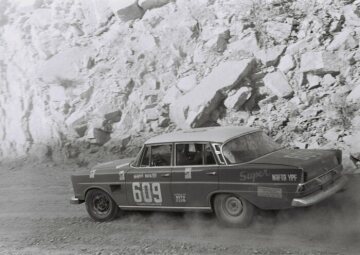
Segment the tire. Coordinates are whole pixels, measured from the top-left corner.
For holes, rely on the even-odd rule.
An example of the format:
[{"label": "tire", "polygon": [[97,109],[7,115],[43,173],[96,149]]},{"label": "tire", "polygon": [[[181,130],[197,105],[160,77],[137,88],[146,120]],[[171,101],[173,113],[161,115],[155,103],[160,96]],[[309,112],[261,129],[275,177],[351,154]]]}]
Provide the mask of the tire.
[{"label": "tire", "polygon": [[117,215],[119,211],[119,209],[117,205],[114,201],[109,194],[102,190],[98,189],[93,189],[88,191],[86,195],[85,200],[86,209],[90,217],[94,220],[100,222],[110,221],[114,219]]},{"label": "tire", "polygon": [[249,225],[252,221],[253,217],[255,213],[255,207],[250,203],[246,200],[240,197],[233,194],[217,194],[214,200],[214,210],[216,215],[219,222],[225,226],[230,227],[245,227]]}]

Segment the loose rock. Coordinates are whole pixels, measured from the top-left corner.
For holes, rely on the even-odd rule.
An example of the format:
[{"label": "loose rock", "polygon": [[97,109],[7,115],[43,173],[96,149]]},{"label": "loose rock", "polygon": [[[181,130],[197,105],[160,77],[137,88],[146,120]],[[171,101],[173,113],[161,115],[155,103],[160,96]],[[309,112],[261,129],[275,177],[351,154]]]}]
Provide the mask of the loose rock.
[{"label": "loose rock", "polygon": [[139,8],[138,1],[136,0],[120,0],[122,1],[114,0],[108,0],[108,2],[111,8],[114,13],[120,20],[125,22],[131,20],[137,19],[142,17],[144,13],[144,11],[140,6]]},{"label": "loose rock", "polygon": [[280,71],[278,71],[271,73],[267,74],[264,78],[264,85],[270,89],[274,94],[280,97],[288,97],[292,95],[293,94],[293,90],[289,84],[285,75]]},{"label": "loose rock", "polygon": [[252,89],[248,87],[241,87],[241,88],[234,93],[234,94],[229,96],[224,102],[225,107],[231,110],[232,109],[236,111],[238,111],[250,97],[251,95],[251,91]]},{"label": "loose rock", "polygon": [[315,74],[338,73],[340,72],[340,61],[338,57],[335,53],[324,51],[316,51],[318,52],[312,51],[314,52],[307,52],[301,55],[301,71],[304,72],[311,72]]},{"label": "loose rock", "polygon": [[277,46],[259,51],[255,53],[256,58],[260,59],[263,64],[267,66],[276,65],[278,61],[280,56],[282,55],[286,48],[286,46],[282,45],[278,46]]}]

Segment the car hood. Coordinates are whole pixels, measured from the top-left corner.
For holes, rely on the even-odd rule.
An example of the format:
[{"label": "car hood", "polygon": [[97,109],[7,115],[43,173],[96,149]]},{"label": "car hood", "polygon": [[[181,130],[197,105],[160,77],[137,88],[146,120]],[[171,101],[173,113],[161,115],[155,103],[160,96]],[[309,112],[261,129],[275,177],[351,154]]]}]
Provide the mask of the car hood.
[{"label": "car hood", "polygon": [[332,150],[321,150],[299,149],[282,149],[261,157],[253,161],[252,163],[271,164],[285,165],[300,168],[304,170],[307,174],[309,180],[317,176],[334,168],[339,164],[336,155],[336,151]]},{"label": "car hood", "polygon": [[124,159],[111,161],[104,163],[100,163],[94,166],[93,169],[97,170],[95,171],[102,170],[115,169],[126,168],[128,167],[130,163],[133,159],[134,158],[126,158],[128,159]]}]

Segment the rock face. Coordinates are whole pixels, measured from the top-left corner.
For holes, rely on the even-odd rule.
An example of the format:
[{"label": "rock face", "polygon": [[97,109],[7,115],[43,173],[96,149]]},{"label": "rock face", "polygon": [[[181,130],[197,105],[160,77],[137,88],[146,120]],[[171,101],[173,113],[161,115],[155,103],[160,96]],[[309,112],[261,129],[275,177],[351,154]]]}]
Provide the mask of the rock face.
[{"label": "rock face", "polygon": [[240,61],[227,61],[214,68],[210,74],[206,77],[190,92],[182,96],[172,104],[171,103],[170,112],[171,120],[178,126],[183,128],[194,127],[200,127],[209,120],[212,113],[219,105],[225,97],[223,92],[227,89],[230,89],[240,83],[242,79],[248,75],[253,68],[255,63],[254,59],[248,59]]},{"label": "rock face", "polygon": [[355,149],[352,142],[359,132],[360,100],[360,59],[359,47],[360,31],[359,1],[334,1],[330,4],[314,1],[311,6],[303,1],[258,1],[208,0],[199,1],[183,0],[92,0],[72,1],[64,0],[32,1],[5,1],[0,6],[0,159],[32,155],[39,159],[59,158],[63,157],[83,159],[108,155],[134,155],[144,140],[156,134],[183,128],[219,125],[247,125],[260,127],[284,146],[297,146],[303,148],[341,148],[347,156]]},{"label": "rock face", "polygon": [[279,97],[288,97],[292,95],[293,94],[293,90],[289,84],[286,77],[282,72],[278,71],[275,72],[267,74],[264,78],[264,82],[265,86],[269,88],[273,93]]},{"label": "rock face", "polygon": [[317,74],[335,73],[339,73],[340,71],[340,61],[336,53],[329,52],[325,51],[320,51],[316,52],[307,52],[301,55],[301,68],[302,72],[311,72]]}]

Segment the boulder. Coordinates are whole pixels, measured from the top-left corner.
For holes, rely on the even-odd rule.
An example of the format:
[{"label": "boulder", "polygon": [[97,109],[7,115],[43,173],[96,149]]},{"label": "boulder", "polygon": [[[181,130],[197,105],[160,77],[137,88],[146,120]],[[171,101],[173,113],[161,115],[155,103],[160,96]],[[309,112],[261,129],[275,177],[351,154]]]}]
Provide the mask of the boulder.
[{"label": "boulder", "polygon": [[345,24],[348,26],[352,26],[356,27],[360,26],[360,18],[359,11],[356,5],[354,4],[348,4],[350,5],[345,5],[343,8],[343,14],[345,18]]},{"label": "boulder", "polygon": [[82,124],[84,125],[79,125],[74,127],[75,132],[77,133],[79,137],[83,137],[84,136],[86,132],[88,127],[87,128],[87,124]]},{"label": "boulder", "polygon": [[323,134],[323,137],[329,141],[334,142],[336,142],[338,140],[339,136],[340,136],[339,131],[337,128],[333,128],[327,131]]},{"label": "boulder", "polygon": [[110,140],[110,132],[105,131],[99,128],[92,128],[90,134],[88,134],[88,138],[93,139],[95,143],[99,145],[103,145]]},{"label": "boulder", "polygon": [[197,82],[196,81],[196,75],[191,75],[184,77],[179,80],[177,86],[178,89],[183,93],[185,93],[189,91],[195,87]]},{"label": "boulder", "polygon": [[248,87],[241,87],[240,89],[236,91],[233,95],[228,96],[226,100],[224,101],[224,105],[225,105],[227,109],[238,111],[251,96],[251,91],[252,89]]},{"label": "boulder", "polygon": [[335,36],[333,40],[327,48],[327,50],[335,51],[336,50],[349,50],[354,48],[358,46],[359,42],[358,41],[353,35],[354,31],[348,28],[345,28],[344,30],[335,35]]},{"label": "boulder", "polygon": [[263,80],[266,87],[270,89],[273,93],[279,97],[283,97],[285,98],[290,96],[293,94],[293,90],[291,86],[290,86],[286,77],[281,71],[275,71],[277,72],[269,73],[265,76]]},{"label": "boulder", "polygon": [[160,7],[170,2],[170,0],[138,0],[138,4],[142,9],[146,10]]},{"label": "boulder", "polygon": [[209,40],[205,45],[215,51],[220,53],[225,51],[227,47],[228,42],[231,36],[230,35],[230,31],[228,30],[226,30],[219,33],[213,38]]},{"label": "boulder", "polygon": [[255,32],[250,32],[238,40],[229,44],[228,47],[228,49],[232,52],[243,51],[253,53],[253,54],[259,51],[261,49],[260,48]]},{"label": "boulder", "polygon": [[203,79],[196,87],[186,94],[181,97],[170,105],[170,118],[177,126],[182,128],[199,127],[208,122],[212,113],[225,98],[224,91],[232,88],[236,85],[238,85],[241,80],[248,75],[255,65],[255,61],[252,57],[251,59],[246,59],[239,61],[227,61],[220,64],[212,70],[210,74]]},{"label": "boulder", "polygon": [[113,12],[120,20],[125,22],[131,20],[137,19],[142,17],[144,13],[144,10],[138,5],[138,1],[136,0],[108,0],[109,5],[111,8]]},{"label": "boulder", "polygon": [[334,84],[336,81],[336,80],[331,74],[328,74],[324,75],[324,76],[321,83],[322,83],[322,85],[326,86],[330,86]]},{"label": "boulder", "polygon": [[286,39],[290,36],[292,28],[292,25],[285,23],[278,22],[274,21],[270,21],[265,23],[265,28],[267,33],[277,41],[280,42]]},{"label": "boulder", "polygon": [[48,83],[60,83],[63,87],[71,86],[71,82],[77,80],[79,77],[79,70],[83,65],[83,61],[85,57],[90,55],[94,52],[91,48],[83,47],[74,47],[72,48],[65,49],[39,65],[38,72],[38,77],[42,80]]},{"label": "boulder", "polygon": [[121,110],[114,110],[116,111],[109,112],[104,114],[104,116],[105,120],[111,123],[119,122],[121,119],[122,114]]},{"label": "boulder", "polygon": [[306,76],[307,82],[308,80],[309,88],[310,89],[312,89],[317,87],[320,86],[321,77],[316,75],[314,75],[310,73],[309,72]]},{"label": "boulder", "polygon": [[173,85],[167,90],[162,100],[165,104],[170,104],[180,97],[182,94],[180,90],[178,89],[176,85]]},{"label": "boulder", "polygon": [[279,70],[286,74],[289,71],[293,69],[296,65],[293,58],[290,54],[287,54],[280,59],[280,64],[279,62],[278,68]]},{"label": "boulder", "polygon": [[149,122],[158,120],[159,118],[159,114],[158,110],[154,107],[153,108],[149,108],[144,110],[145,116],[145,123],[149,123]]},{"label": "boulder", "polygon": [[266,49],[264,49],[260,50],[255,53],[256,58],[260,59],[263,64],[267,66],[269,66],[276,65],[278,61],[280,56],[282,55],[286,48],[286,46],[284,45],[281,45]]},{"label": "boulder", "polygon": [[360,85],[357,85],[350,93],[347,97],[346,100],[348,102],[358,102],[360,99]]},{"label": "boulder", "polygon": [[340,72],[340,68],[341,66],[340,61],[337,55],[334,53],[327,51],[313,51],[311,52],[307,52],[301,55],[301,71],[305,73],[310,72],[315,74],[338,73]]}]

